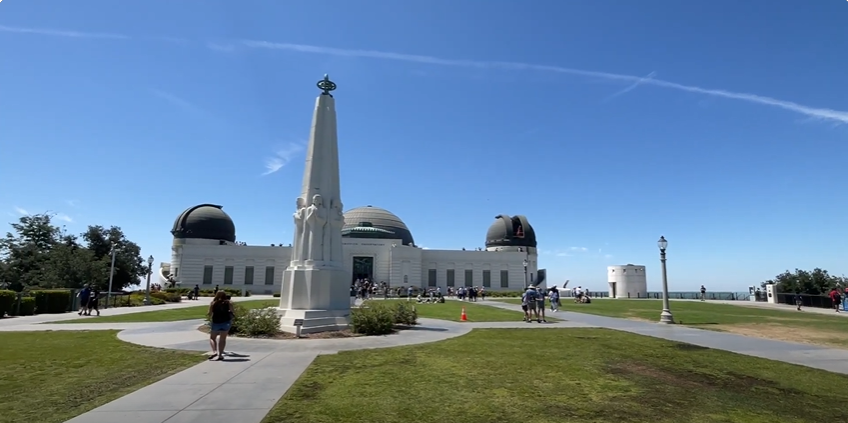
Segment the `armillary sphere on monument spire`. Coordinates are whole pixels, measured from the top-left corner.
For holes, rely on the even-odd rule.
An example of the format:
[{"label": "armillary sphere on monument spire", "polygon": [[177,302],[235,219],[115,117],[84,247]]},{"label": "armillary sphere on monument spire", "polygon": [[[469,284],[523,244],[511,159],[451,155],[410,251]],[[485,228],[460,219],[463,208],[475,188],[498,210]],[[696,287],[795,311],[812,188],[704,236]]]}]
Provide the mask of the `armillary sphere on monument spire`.
[{"label": "armillary sphere on monument spire", "polygon": [[330,80],[327,74],[325,74],[323,79],[317,83],[317,87],[323,91],[322,94],[329,95],[331,91],[335,90],[338,86]]}]

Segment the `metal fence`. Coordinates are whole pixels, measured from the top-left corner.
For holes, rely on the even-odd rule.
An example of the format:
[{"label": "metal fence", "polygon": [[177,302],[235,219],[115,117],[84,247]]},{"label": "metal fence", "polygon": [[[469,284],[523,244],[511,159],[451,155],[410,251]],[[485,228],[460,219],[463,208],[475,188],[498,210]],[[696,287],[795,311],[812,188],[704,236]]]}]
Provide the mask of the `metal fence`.
[{"label": "metal fence", "polygon": [[788,304],[795,305],[795,299],[796,295],[800,297],[802,307],[826,308],[833,308],[834,306],[833,300],[828,295],[793,294],[795,293],[777,293],[777,302],[781,304]]}]

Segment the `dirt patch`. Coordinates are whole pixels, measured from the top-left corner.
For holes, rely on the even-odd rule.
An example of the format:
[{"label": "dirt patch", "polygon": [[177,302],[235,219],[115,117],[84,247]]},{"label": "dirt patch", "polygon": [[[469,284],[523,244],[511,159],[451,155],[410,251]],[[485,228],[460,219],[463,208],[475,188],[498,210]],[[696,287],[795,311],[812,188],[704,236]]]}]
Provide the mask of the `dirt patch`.
[{"label": "dirt patch", "polygon": [[[252,337],[245,337],[243,338],[255,339],[295,340],[302,339],[326,339],[347,338],[360,337],[364,335],[354,333],[349,330],[344,330],[340,331],[331,331],[308,334],[302,334],[300,338],[298,338],[293,334],[285,332],[281,332],[274,336]],[[202,325],[197,329],[204,333],[210,333],[210,329],[207,325]],[[234,335],[229,335],[232,337],[237,337],[242,338],[242,337]]]},{"label": "dirt patch", "polygon": [[625,362],[608,367],[609,373],[626,378],[633,378],[648,379],[662,384],[690,390],[703,389],[728,390],[738,392],[743,392],[755,389],[766,390],[776,394],[787,396],[800,394],[800,392],[790,388],[784,388],[776,382],[757,378],[752,376],[731,372],[720,374],[699,373],[691,370],[678,370],[665,369],[638,362]]},{"label": "dirt patch", "polygon": [[819,345],[833,346],[841,348],[848,348],[845,344],[848,340],[848,333],[838,332],[826,330],[820,330],[808,327],[804,328],[792,328],[785,325],[762,323],[761,324],[754,323],[750,324],[717,325],[710,328],[740,335],[768,339],[808,344]]}]

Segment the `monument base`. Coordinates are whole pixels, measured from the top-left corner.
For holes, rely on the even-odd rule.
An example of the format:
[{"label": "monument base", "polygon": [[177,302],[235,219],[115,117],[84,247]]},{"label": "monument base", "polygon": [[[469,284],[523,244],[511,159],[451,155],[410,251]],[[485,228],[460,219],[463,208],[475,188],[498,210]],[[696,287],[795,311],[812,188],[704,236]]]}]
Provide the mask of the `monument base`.
[{"label": "monument base", "polygon": [[307,334],[312,333],[343,330],[348,328],[350,311],[350,298],[349,277],[348,273],[337,267],[315,266],[310,263],[305,265],[297,265],[290,267],[284,271],[279,309],[278,313],[281,321],[281,329],[286,332],[296,333],[295,320],[302,320],[301,333]]},{"label": "monument base", "polygon": [[300,329],[300,334],[306,334],[333,331],[339,331],[348,329],[350,310],[290,310],[278,309],[278,315],[280,316],[281,330],[290,333],[297,333],[297,327],[294,322],[298,320],[302,321],[302,325]]}]

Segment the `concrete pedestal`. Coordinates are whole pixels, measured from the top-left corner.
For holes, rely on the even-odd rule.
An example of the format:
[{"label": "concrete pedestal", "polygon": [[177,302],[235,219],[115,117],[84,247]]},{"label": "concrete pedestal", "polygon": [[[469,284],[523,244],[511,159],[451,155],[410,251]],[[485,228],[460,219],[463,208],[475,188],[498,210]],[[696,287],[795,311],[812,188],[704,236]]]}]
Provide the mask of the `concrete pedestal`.
[{"label": "concrete pedestal", "polygon": [[281,321],[281,327],[283,331],[294,333],[296,329],[294,325],[294,320],[303,319],[302,333],[311,333],[342,330],[348,327],[350,311],[350,301],[348,285],[349,275],[344,270],[334,267],[295,266],[287,269],[284,273],[281,294],[280,305],[278,311]]}]

